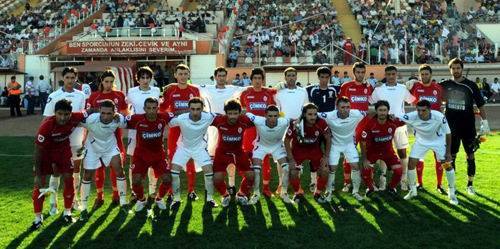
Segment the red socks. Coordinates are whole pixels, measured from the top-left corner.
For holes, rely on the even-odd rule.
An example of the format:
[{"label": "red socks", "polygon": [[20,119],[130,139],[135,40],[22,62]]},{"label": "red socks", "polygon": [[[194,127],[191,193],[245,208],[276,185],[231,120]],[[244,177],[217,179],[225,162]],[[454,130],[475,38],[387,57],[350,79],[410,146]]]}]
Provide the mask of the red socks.
[{"label": "red socks", "polygon": [[327,182],[328,179],[326,177],[322,177],[318,176],[317,179],[317,190],[321,192],[325,190]]},{"label": "red socks", "polygon": [[71,209],[72,207],[74,196],[74,195],[73,176],[68,177],[64,178],[64,192],[63,190],[64,198],[64,207],[67,209]]},{"label": "red socks", "polygon": [[374,186],[372,172],[372,168],[370,167],[366,168],[363,168],[361,171],[361,175],[364,182],[368,189],[373,191],[374,190]]},{"label": "red socks", "polygon": [[262,168],[262,178],[263,182],[269,182],[271,179],[271,167],[269,159],[269,156],[266,155],[264,158]]},{"label": "red socks", "polygon": [[443,170],[442,166],[441,168],[441,164],[440,162],[436,160],[436,172],[437,182],[437,186],[442,186]]},{"label": "red socks", "polygon": [[159,187],[158,193],[156,198],[160,200],[164,198],[166,194],[169,187],[167,183],[162,182]]},{"label": "red socks", "polygon": [[418,161],[416,167],[416,171],[417,175],[418,183],[420,186],[423,186],[423,176],[424,162],[422,161]]},{"label": "red socks", "polygon": [[343,166],[344,174],[343,172],[344,178],[344,184],[350,184],[351,182],[351,167],[349,163],[345,160],[344,159]]},{"label": "red socks", "polygon": [[132,190],[133,190],[138,200],[144,200],[144,189],[142,184],[133,184],[132,186]]},{"label": "red socks", "polygon": [[296,178],[291,178],[290,177],[289,182],[293,189],[295,193],[298,193],[300,190],[300,178],[298,177]]},{"label": "red socks", "polygon": [[402,167],[398,167],[400,168],[392,169],[393,172],[392,176],[390,184],[389,182],[389,187],[393,189],[397,187],[397,186],[400,182],[402,177]]}]

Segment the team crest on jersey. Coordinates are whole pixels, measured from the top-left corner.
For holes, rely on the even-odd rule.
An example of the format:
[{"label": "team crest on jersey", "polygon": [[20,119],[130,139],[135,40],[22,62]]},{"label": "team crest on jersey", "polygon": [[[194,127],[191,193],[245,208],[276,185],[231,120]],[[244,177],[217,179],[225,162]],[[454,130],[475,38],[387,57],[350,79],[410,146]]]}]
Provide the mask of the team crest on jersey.
[{"label": "team crest on jersey", "polygon": [[433,95],[437,95],[437,91],[435,90],[433,90]]},{"label": "team crest on jersey", "polygon": [[162,129],[162,127],[163,127],[161,123],[159,124],[158,125],[158,129]]},{"label": "team crest on jersey", "polygon": [[238,133],[240,133],[241,134],[243,130],[240,126],[238,129]]},{"label": "team crest on jersey", "polygon": [[326,118],[327,116],[327,114],[323,112],[321,114],[320,112],[320,116],[323,118]]},{"label": "team crest on jersey", "polygon": [[189,97],[190,99],[194,97],[193,94],[189,94]]},{"label": "team crest on jersey", "polygon": [[132,116],[130,115],[128,115],[124,118],[128,121],[130,121]]},{"label": "team crest on jersey", "polygon": [[409,116],[405,114],[403,117],[403,119],[404,119],[408,120],[409,118]]},{"label": "team crest on jersey", "polygon": [[333,91],[329,91],[329,98],[332,98],[333,96]]},{"label": "team crest on jersey", "polygon": [[392,133],[392,128],[390,126],[388,129],[388,133]]},{"label": "team crest on jersey", "polygon": [[365,87],[364,92],[366,95],[368,92],[368,91]]},{"label": "team crest on jersey", "polygon": [[45,137],[43,135],[39,134],[37,138],[38,142],[43,143],[45,139]]},{"label": "team crest on jersey", "polygon": [[319,136],[319,131],[315,131],[315,136]]},{"label": "team crest on jersey", "polygon": [[364,131],[363,130],[361,135],[364,139],[365,138],[367,137],[367,133]]},{"label": "team crest on jersey", "polygon": [[118,104],[118,100],[119,99],[115,98],[114,99],[115,104]]},{"label": "team crest on jersey", "polygon": [[268,97],[267,99],[267,96],[264,96],[263,99],[265,101],[267,101]]}]

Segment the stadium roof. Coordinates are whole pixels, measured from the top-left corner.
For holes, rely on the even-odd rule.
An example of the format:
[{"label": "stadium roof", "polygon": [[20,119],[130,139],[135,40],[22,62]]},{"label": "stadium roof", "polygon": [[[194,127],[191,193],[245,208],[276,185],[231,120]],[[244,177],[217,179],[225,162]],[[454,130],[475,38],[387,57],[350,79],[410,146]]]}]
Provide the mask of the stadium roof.
[{"label": "stadium roof", "polygon": [[492,43],[500,45],[500,32],[498,32],[500,29],[500,24],[476,24],[477,29],[482,33],[484,34],[486,38],[490,40]]}]

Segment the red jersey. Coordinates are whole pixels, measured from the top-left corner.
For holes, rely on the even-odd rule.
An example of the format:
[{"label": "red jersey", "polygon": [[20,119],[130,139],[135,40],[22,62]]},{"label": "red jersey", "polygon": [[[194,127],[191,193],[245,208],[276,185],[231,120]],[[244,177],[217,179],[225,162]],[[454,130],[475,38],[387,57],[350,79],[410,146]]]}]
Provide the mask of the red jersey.
[{"label": "red jersey", "polygon": [[350,81],[342,84],[340,91],[340,97],[346,97],[350,100],[351,109],[356,109],[362,111],[368,111],[369,103],[369,98],[373,91],[373,89],[370,84],[359,84],[361,85],[356,84],[356,81]]},{"label": "red jersey", "polygon": [[387,119],[384,124],[380,124],[375,116],[366,120],[366,122],[361,133],[361,139],[366,142],[366,148],[368,156],[375,154],[388,153],[394,153],[392,142],[396,128],[405,125],[405,123],[398,120]]},{"label": "red jersey", "polygon": [[98,108],[100,107],[100,103],[104,101],[105,100],[110,100],[114,102],[116,107],[116,111],[118,112],[122,112],[122,111],[127,109],[128,107],[125,97],[125,95],[120,91],[112,91],[108,93],[104,93],[97,91],[99,92],[93,92],[90,96],[86,101],[86,108]]},{"label": "red jersey", "polygon": [[428,100],[431,104],[431,108],[432,110],[441,111],[441,106],[443,98],[442,99],[443,93],[442,87],[438,84],[433,82],[428,86],[426,86],[421,82],[416,82],[413,86],[410,92],[416,98],[416,102],[420,101],[421,100]]},{"label": "red jersey", "polygon": [[160,110],[165,112],[166,111],[174,113],[178,111],[183,111],[188,110],[188,103],[191,98],[196,97],[200,97],[199,89],[195,86],[188,84],[186,89],[181,89],[177,83],[172,83],[165,88],[163,95],[163,102],[160,106]]},{"label": "red jersey", "polygon": [[130,116],[127,116],[127,128],[136,130],[136,147],[134,153],[135,156],[138,152],[163,152],[163,138],[164,130],[170,121],[174,116],[172,113],[158,113],[157,117],[155,121],[151,121],[147,120],[145,114],[138,114]]},{"label": "red jersey", "polygon": [[218,130],[219,135],[215,154],[224,153],[241,153],[244,151],[242,149],[243,133],[248,127],[252,127],[254,125],[248,117],[244,115],[240,115],[235,125],[230,125],[228,122],[228,117],[225,115],[219,115],[221,116],[216,116],[212,123],[212,126],[215,126]]},{"label": "red jersey", "polygon": [[292,121],[290,125],[286,134],[286,137],[291,139],[292,143],[292,153],[294,154],[299,153],[305,150],[309,151],[312,150],[321,150],[321,144],[322,138],[326,134],[330,134],[330,130],[325,120],[318,118],[316,122],[313,126],[309,127],[304,124],[303,137],[300,133],[299,127]]},{"label": "red jersey", "polygon": [[42,147],[42,148],[51,150],[58,149],[65,147],[70,148],[69,137],[75,128],[81,122],[87,117],[86,113],[78,113],[74,112],[67,123],[63,125],[58,125],[56,121],[56,117],[54,116],[49,117],[44,120],[38,130],[36,138],[35,143]]},{"label": "red jersey", "polygon": [[256,91],[253,87],[249,87],[241,93],[240,99],[241,105],[245,108],[247,112],[260,116],[265,116],[265,111],[268,105],[275,104],[274,96],[276,95],[276,89],[272,89],[263,87],[260,91]]}]

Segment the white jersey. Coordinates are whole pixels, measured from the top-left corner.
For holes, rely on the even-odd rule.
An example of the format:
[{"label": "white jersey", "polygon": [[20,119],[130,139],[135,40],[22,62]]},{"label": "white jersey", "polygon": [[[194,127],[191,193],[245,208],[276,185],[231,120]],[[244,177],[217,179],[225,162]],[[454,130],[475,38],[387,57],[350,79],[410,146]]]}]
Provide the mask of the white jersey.
[{"label": "white jersey", "polygon": [[116,147],[117,145],[117,141],[115,136],[115,132],[117,128],[126,128],[126,123],[125,118],[120,114],[118,114],[120,118],[119,123],[114,120],[110,124],[105,124],[101,122],[99,113],[93,113],[86,118],[80,125],[84,127],[88,130],[88,134],[86,142],[86,148],[92,146],[93,151],[97,153],[104,153]]},{"label": "white jersey", "polygon": [[272,147],[278,146],[283,144],[283,139],[286,132],[289,126],[289,119],[283,118],[278,118],[276,126],[272,128],[266,125],[266,118],[254,115],[250,113],[246,113],[246,115],[254,124],[256,128],[258,136],[258,142],[257,142],[259,146]]},{"label": "white jersey", "polygon": [[206,148],[206,142],[204,136],[206,133],[207,129],[212,123],[216,115],[212,113],[202,112],[201,115],[201,119],[197,121],[190,120],[190,113],[185,113],[173,118],[169,123],[169,127],[179,126],[181,131],[181,139],[177,140],[177,145],[192,150],[200,148]]},{"label": "white jersey", "polygon": [[84,94],[85,95],[85,99],[88,99],[92,93],[92,92],[91,88],[89,84],[82,84],[82,90],[81,90]]},{"label": "white jersey", "polygon": [[143,114],[145,113],[144,108],[144,102],[147,98],[152,97],[158,99],[159,99],[161,93],[159,88],[158,87],[150,86],[149,90],[144,91],[139,88],[139,86],[130,89],[127,95],[127,101],[130,106],[131,106],[132,113],[130,114]]},{"label": "white jersey", "polygon": [[279,90],[276,95],[275,99],[278,107],[279,107],[280,111],[284,113],[286,119],[296,119],[300,118],[302,111],[303,105],[309,102],[308,94],[306,90],[300,87],[296,87],[295,89],[287,89],[289,88]]},{"label": "white jersey", "polygon": [[416,137],[415,141],[423,145],[427,145],[444,144],[446,135],[447,134],[451,133],[450,129],[445,116],[440,111],[431,110],[430,117],[428,120],[422,120],[418,115],[417,110],[403,115],[397,116],[400,120],[406,123],[413,128]]},{"label": "white jersey", "polygon": [[360,110],[351,109],[347,118],[343,119],[338,116],[338,110],[336,110],[329,112],[320,113],[319,116],[324,119],[327,123],[332,133],[332,146],[341,146],[349,144],[354,144],[355,129],[359,122],[363,119],[364,115]]},{"label": "white jersey", "polygon": [[380,100],[384,100],[389,102],[390,107],[389,114],[393,114],[397,116],[405,113],[404,104],[405,101],[410,104],[416,100],[414,96],[409,92],[405,85],[401,84],[397,84],[393,86],[389,86],[386,84],[375,88],[372,94],[370,99],[370,103],[375,103]]},{"label": "white jersey", "polygon": [[213,113],[224,114],[224,105],[227,100],[235,98],[238,98],[242,91],[244,91],[246,88],[229,85],[226,85],[225,88],[218,88],[214,85],[203,85],[199,87],[201,96],[205,102],[205,111]]},{"label": "white jersey", "polygon": [[[75,89],[71,92],[64,91],[64,87],[62,87],[56,91],[55,91],[48,96],[47,103],[44,110],[43,115],[46,116],[51,116],[55,115],[55,105],[59,100],[65,99],[71,101],[72,112],[80,112],[85,110],[85,94],[81,91]],[[73,131],[70,136],[70,146],[82,146],[84,134],[84,129],[80,127],[76,127]]]}]

